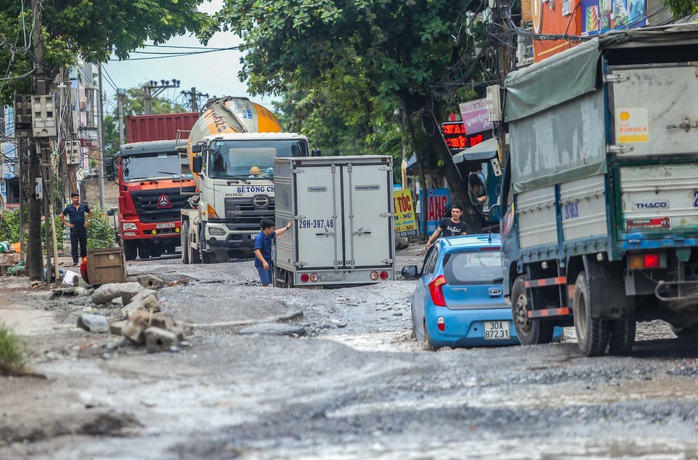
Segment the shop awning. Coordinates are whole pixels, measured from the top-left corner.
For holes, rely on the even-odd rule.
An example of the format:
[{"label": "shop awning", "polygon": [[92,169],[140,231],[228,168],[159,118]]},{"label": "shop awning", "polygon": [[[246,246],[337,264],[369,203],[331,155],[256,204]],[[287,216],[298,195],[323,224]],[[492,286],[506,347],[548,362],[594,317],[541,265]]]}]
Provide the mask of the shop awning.
[{"label": "shop awning", "polygon": [[453,162],[456,164],[464,162],[469,162],[473,161],[482,162],[491,160],[493,158],[497,157],[498,149],[498,139],[492,138],[481,142],[481,143],[462,151],[453,156]]}]

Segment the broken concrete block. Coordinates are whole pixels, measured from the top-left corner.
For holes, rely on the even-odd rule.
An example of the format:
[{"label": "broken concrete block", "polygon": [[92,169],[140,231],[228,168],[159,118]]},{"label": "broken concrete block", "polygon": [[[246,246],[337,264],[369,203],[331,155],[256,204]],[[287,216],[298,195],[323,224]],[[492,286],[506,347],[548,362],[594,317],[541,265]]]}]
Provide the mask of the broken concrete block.
[{"label": "broken concrete block", "polygon": [[145,310],[157,312],[160,311],[160,305],[157,296],[153,294],[151,294],[140,301],[141,308],[145,309]]},{"label": "broken concrete block", "polygon": [[138,276],[138,281],[144,288],[149,289],[159,289],[165,285],[165,281],[164,279],[151,274],[146,274]]},{"label": "broken concrete block", "polygon": [[175,323],[171,316],[160,312],[161,313],[155,313],[150,317],[148,322],[149,326],[161,328],[166,330],[170,330],[174,328]]},{"label": "broken concrete block", "polygon": [[133,342],[140,345],[145,342],[145,336],[143,333],[148,327],[148,312],[138,310],[130,314],[128,319],[121,329],[121,335],[122,335]]},{"label": "broken concrete block", "polygon": [[152,353],[162,352],[170,350],[170,348],[178,345],[178,340],[175,334],[169,331],[156,327],[150,327],[144,331],[145,337],[147,352]]},{"label": "broken concrete block", "polygon": [[[143,310],[147,311],[160,312],[160,304],[155,295],[151,294],[144,299],[138,300],[134,300],[122,308],[121,311],[122,317],[129,318],[134,311]],[[135,296],[134,299],[135,299],[140,296]]]},{"label": "broken concrete block", "polygon": [[122,331],[123,327],[127,324],[127,321],[123,320],[125,321],[118,321],[111,323],[109,327],[110,331],[111,334],[116,335],[122,335]]},{"label": "broken concrete block", "polygon": [[92,295],[92,302],[99,305],[105,304],[112,301],[115,297],[122,297],[124,300],[124,304],[128,304],[131,298],[144,289],[139,283],[107,283],[109,284],[104,284],[97,288]]},{"label": "broken concrete block", "polygon": [[143,289],[141,285],[141,290],[140,290],[132,296],[122,296],[123,305],[127,305],[133,302],[140,302],[144,299],[152,295],[157,299],[157,291],[150,289]]},{"label": "broken concrete block", "polygon": [[78,319],[77,326],[88,331],[98,333],[104,333],[109,332],[109,324],[106,317],[101,315],[89,314],[82,314]]}]

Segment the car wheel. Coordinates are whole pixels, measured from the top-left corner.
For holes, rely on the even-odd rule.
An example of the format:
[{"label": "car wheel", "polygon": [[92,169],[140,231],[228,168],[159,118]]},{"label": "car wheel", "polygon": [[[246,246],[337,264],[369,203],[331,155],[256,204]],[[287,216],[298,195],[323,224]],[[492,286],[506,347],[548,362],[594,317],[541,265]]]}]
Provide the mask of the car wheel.
[{"label": "car wheel", "polygon": [[424,321],[424,337],[425,339],[422,345],[423,345],[423,349],[426,351],[434,351],[437,349],[436,348],[433,344],[426,325],[426,321]]},{"label": "car wheel", "polygon": [[574,324],[579,347],[584,354],[590,357],[604,354],[609,343],[610,329],[609,321],[592,317],[591,298],[590,294],[592,288],[589,284],[584,271],[578,274],[575,284],[573,302]]},{"label": "car wheel", "polygon": [[525,286],[525,276],[516,277],[512,290],[511,298],[512,308],[512,316],[517,336],[521,344],[528,345],[542,344],[551,342],[553,337],[554,326],[541,320],[533,320],[528,317],[528,303],[527,294]]},{"label": "car wheel", "polygon": [[629,355],[634,344],[636,331],[636,320],[617,320],[612,322],[611,334],[609,344],[609,354],[613,355],[622,356]]}]

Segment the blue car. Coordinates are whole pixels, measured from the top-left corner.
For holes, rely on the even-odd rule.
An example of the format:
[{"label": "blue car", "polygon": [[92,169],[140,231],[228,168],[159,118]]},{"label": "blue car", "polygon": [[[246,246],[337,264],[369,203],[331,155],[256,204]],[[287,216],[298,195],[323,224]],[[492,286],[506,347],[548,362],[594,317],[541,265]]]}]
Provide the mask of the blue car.
[{"label": "blue car", "polygon": [[[402,268],[402,276],[408,279],[419,279],[411,300],[413,336],[423,343],[426,350],[433,350],[446,346],[450,347],[504,345],[513,345],[519,343],[512,321],[512,309],[505,302],[503,295],[500,250],[500,239],[498,234],[483,234],[439,238],[427,253],[420,271],[416,265]],[[555,335],[560,336],[562,332],[558,327]]]}]

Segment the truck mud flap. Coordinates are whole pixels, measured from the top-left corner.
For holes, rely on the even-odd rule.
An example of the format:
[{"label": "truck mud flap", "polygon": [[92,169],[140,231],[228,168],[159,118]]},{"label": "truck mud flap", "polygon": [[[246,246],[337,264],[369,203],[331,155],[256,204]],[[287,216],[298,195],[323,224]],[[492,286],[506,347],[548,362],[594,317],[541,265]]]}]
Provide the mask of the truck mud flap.
[{"label": "truck mud flap", "polygon": [[663,302],[670,302],[677,303],[671,307],[677,309],[684,309],[690,307],[695,308],[698,303],[698,281],[670,281],[668,282],[660,280],[655,289],[655,294],[656,298]]}]

